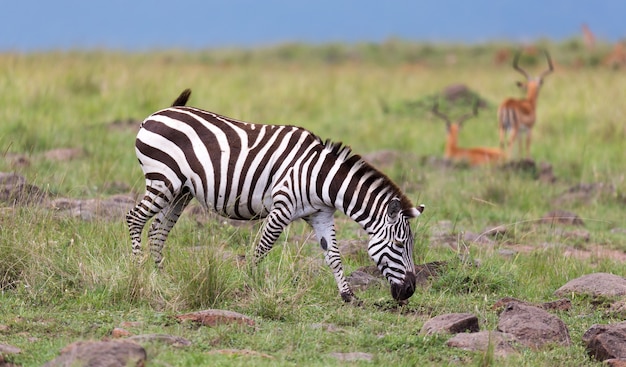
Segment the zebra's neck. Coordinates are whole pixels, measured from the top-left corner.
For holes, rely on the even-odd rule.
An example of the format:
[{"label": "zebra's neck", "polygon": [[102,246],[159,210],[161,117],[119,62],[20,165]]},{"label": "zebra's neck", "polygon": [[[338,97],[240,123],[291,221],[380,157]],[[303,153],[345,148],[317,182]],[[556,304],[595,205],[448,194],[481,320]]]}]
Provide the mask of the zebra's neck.
[{"label": "zebra's neck", "polygon": [[320,178],[324,178],[324,186],[327,196],[335,208],[351,218],[362,226],[365,230],[369,232],[373,224],[381,218],[385,205],[380,205],[395,196],[399,197],[405,205],[412,205],[389,178],[362,160],[360,156],[354,155],[335,163],[334,169],[324,173]]}]

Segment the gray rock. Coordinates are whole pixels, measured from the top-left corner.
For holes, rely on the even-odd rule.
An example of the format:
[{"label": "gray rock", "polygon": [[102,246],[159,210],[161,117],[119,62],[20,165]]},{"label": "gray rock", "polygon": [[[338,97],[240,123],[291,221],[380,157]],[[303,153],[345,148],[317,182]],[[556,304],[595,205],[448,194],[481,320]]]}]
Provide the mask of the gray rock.
[{"label": "gray rock", "polygon": [[626,367],[626,359],[617,358],[615,359],[608,359],[603,361],[603,365],[604,364],[610,367]]},{"label": "gray rock", "polygon": [[367,289],[372,286],[379,286],[384,284],[382,279],[363,270],[355,270],[348,276],[345,278],[353,290],[363,290]]},{"label": "gray rock", "polygon": [[561,224],[579,226],[583,226],[584,224],[583,220],[577,215],[573,213],[561,210],[556,210],[548,213],[542,217],[542,222],[548,224],[554,225],[555,224]]},{"label": "gray rock", "polygon": [[562,320],[542,309],[537,307],[515,302],[510,302],[505,307],[503,311],[500,315],[497,330],[515,335],[518,341],[524,345],[534,348],[539,348],[547,344],[555,343],[566,346],[571,344],[568,328]]},{"label": "gray rock", "polygon": [[495,356],[505,357],[509,355],[518,353],[518,347],[515,335],[500,332],[498,331],[481,331],[483,332],[469,333],[461,333],[456,335],[447,341],[445,345],[470,351],[476,351],[487,352],[492,345]]},{"label": "gray rock", "polygon": [[488,227],[483,230],[483,234],[491,237],[498,238],[503,236],[507,234],[509,231],[508,227],[505,225],[495,225],[497,226],[492,226]]},{"label": "gray rock", "polygon": [[625,318],[626,314],[626,300],[624,299],[619,299],[611,304],[607,312],[609,314],[615,317],[621,317],[622,319]]},{"label": "gray rock", "polygon": [[470,313],[452,313],[448,314],[440,315],[430,319],[422,326],[421,333],[428,335],[443,333],[448,333],[453,334],[467,332],[475,333],[479,331],[478,317]]},{"label": "gray rock", "polygon": [[12,205],[21,205],[40,204],[46,197],[46,193],[36,186],[28,184],[23,176],[14,173],[0,172],[0,201]]},{"label": "gray rock", "polygon": [[614,185],[599,182],[597,183],[583,183],[573,186],[553,200],[554,205],[559,206],[570,206],[573,204],[589,204],[602,197],[609,197],[614,195],[616,191]]},{"label": "gray rock", "polygon": [[423,264],[419,264],[415,265],[415,269],[416,285],[424,287],[429,284],[432,279],[438,277],[445,269],[447,262],[443,261],[436,261]]},{"label": "gray rock", "polygon": [[123,219],[125,215],[135,204],[135,200],[131,197],[127,195],[114,195],[110,197],[102,199],[80,199],[58,198],[51,201],[48,206],[59,214],[57,215],[83,219],[81,220],[90,221],[95,219],[114,220],[119,220]]},{"label": "gray rock", "polygon": [[559,228],[554,230],[554,234],[564,239],[577,240],[581,240],[585,242],[590,242],[590,233],[588,230],[582,229],[568,230],[564,230]]},{"label": "gray rock", "polygon": [[21,353],[21,349],[17,347],[11,345],[5,344],[0,343],[0,355],[3,354],[17,354]]},{"label": "gray rock", "polygon": [[144,366],[146,362],[147,356],[145,349],[141,346],[133,342],[117,340],[115,341],[81,341],[70,344],[62,350],[60,356],[42,366],[45,367],[60,367],[64,366],[83,367],[111,367]]},{"label": "gray rock", "polygon": [[587,294],[593,296],[617,297],[626,295],[626,279],[619,276],[607,273],[593,273],[575,279],[570,281],[555,291],[554,294],[558,296],[566,296],[572,294]]},{"label": "gray rock", "polygon": [[609,359],[626,359],[626,322],[621,322],[616,324],[608,324],[604,325],[598,324],[594,325],[584,333],[582,339],[586,346],[589,355],[601,361]]}]

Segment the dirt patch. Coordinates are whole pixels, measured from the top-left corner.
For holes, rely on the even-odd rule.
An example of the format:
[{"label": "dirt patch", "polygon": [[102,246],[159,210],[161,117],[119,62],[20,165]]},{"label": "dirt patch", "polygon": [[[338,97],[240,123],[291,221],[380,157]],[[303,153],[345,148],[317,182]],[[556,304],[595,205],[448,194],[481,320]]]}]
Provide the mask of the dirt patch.
[{"label": "dirt patch", "polygon": [[81,148],[57,148],[59,149],[54,149],[47,151],[43,153],[43,157],[47,160],[54,161],[60,161],[64,162],[80,158],[86,155],[85,151]]},{"label": "dirt patch", "polygon": [[616,195],[616,190],[613,185],[600,182],[598,183],[589,183],[579,184],[572,186],[552,201],[554,206],[568,206],[574,204],[589,204],[594,201],[603,198],[607,198]]},{"label": "dirt patch", "polygon": [[125,130],[137,131],[142,121],[137,119],[129,118],[124,119],[117,119],[107,124],[107,126],[110,130],[119,131],[127,131]]}]

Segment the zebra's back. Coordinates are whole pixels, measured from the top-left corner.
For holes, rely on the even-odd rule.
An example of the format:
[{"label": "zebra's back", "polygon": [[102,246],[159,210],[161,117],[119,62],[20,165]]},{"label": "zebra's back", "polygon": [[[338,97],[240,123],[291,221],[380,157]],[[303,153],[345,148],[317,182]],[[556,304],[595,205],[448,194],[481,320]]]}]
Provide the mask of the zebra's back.
[{"label": "zebra's back", "polygon": [[271,203],[271,192],[275,184],[294,162],[305,157],[307,151],[321,150],[323,146],[318,138],[307,130],[293,126],[253,124],[233,119],[197,108],[176,106],[156,112],[143,121],[136,140],[136,152],[146,177],[159,173],[159,180],[165,178],[172,191],[187,190],[204,205],[222,215],[237,219],[264,218],[268,213]]}]

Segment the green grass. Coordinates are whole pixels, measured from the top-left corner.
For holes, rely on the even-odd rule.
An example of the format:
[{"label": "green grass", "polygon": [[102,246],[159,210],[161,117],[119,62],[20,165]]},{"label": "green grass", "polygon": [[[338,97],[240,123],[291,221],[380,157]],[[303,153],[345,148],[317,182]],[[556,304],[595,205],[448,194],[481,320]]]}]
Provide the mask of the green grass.
[{"label": "green grass", "polygon": [[[550,163],[558,180],[552,185],[535,180],[531,174],[487,168],[445,168],[427,164],[423,157],[442,156],[446,127],[423,107],[385,113],[379,104],[381,99],[393,106],[424,100],[453,83],[464,83],[489,101],[489,108],[465,124],[460,136],[460,146],[497,146],[496,106],[504,97],[520,95],[513,82],[520,76],[509,65],[493,66],[492,55],[504,45],[416,45],[393,39],[380,45],[287,45],[261,50],[170,51],[130,54],[103,51],[31,54],[0,54],[0,172],[15,171],[53,195],[81,198],[103,197],[130,190],[139,195],[144,185],[133,147],[137,126],[113,121],[138,120],[170,104],[185,87],[194,89],[190,104],[243,120],[302,125],[323,137],[346,143],[360,154],[390,149],[402,152],[407,158],[382,169],[400,185],[414,202],[428,206],[416,227],[416,262],[449,261],[440,278],[414,295],[408,305],[399,307],[392,302],[387,285],[359,292],[363,307],[342,304],[331,272],[324,264],[322,252],[303,223],[292,224],[263,263],[256,267],[239,258],[251,255],[259,234],[260,224],[232,226],[210,217],[183,216],[166,242],[164,270],[158,273],[149,261],[138,266],[131,257],[130,242],[123,217],[113,221],[66,219],[39,207],[0,207],[0,324],[9,328],[0,332],[0,342],[21,347],[23,353],[5,358],[18,365],[37,366],[55,357],[62,347],[75,340],[103,338],[124,321],[138,321],[131,333],[167,333],[191,339],[193,346],[179,349],[157,343],[147,345],[151,365],[197,366],[298,365],[323,366],[344,364],[330,355],[334,352],[366,352],[374,355],[373,363],[355,361],[354,365],[453,365],[502,366],[601,365],[587,357],[580,336],[593,324],[620,320],[584,297],[573,299],[573,310],[559,314],[569,327],[574,345],[527,352],[502,360],[488,353],[474,353],[445,347],[446,337],[418,335],[423,323],[430,317],[449,312],[472,312],[478,316],[483,330],[494,330],[498,320],[492,304],[506,295],[538,303],[555,299],[552,292],[569,280],[588,273],[602,271],[625,275],[619,259],[591,257],[585,260],[561,255],[567,246],[585,250],[597,246],[626,252],[626,238],[609,230],[626,227],[624,218],[626,161],[623,150],[626,83],[621,72],[593,66],[574,68],[574,59],[593,60],[602,55],[588,55],[574,40],[549,45],[558,70],[547,78],[540,96],[532,153],[536,161]],[[430,229],[442,220],[452,221],[456,231],[480,232],[489,226],[506,223],[510,231],[491,248],[467,244],[469,261],[460,262],[456,251],[429,245]],[[243,313],[257,320],[255,329],[236,326],[200,327],[174,321],[175,314],[208,308],[223,308]],[[583,218],[591,242],[558,238],[553,227],[538,224],[539,218],[552,209],[571,210]],[[556,201],[569,187],[581,183],[606,183],[616,189],[584,201]],[[51,148],[80,148],[85,154],[71,161],[48,161],[42,155]],[[354,223],[338,215],[338,239],[367,241]],[[530,245],[536,250],[508,258],[497,255],[497,249],[514,244]],[[364,252],[344,257],[346,273],[371,263]],[[209,351],[230,348],[254,350],[272,357],[214,355]],[[533,72],[542,68],[541,59],[522,59]],[[12,166],[13,155],[25,155],[30,165]],[[333,324],[335,332],[319,326]]]}]

